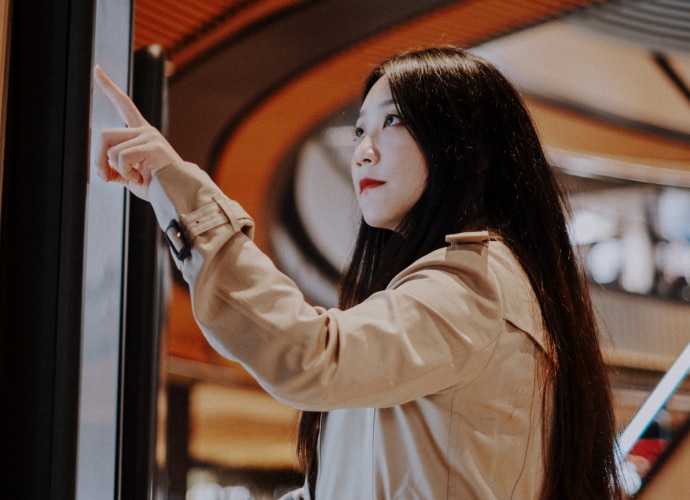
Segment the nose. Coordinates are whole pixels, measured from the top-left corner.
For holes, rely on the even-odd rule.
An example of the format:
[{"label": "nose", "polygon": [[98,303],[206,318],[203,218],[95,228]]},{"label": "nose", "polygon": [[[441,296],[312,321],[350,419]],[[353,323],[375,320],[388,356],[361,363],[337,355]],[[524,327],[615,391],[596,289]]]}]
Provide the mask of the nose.
[{"label": "nose", "polygon": [[365,164],[372,164],[378,162],[378,152],[370,136],[366,135],[358,143],[353,153],[353,163],[357,166],[362,166]]}]

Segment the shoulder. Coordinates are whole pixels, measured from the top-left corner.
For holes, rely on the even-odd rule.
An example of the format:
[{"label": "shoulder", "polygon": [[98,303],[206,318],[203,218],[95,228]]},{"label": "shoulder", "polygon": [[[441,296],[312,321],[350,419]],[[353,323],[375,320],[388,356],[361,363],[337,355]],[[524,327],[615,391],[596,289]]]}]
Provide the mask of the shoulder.
[{"label": "shoulder", "polygon": [[539,344],[544,346],[543,328],[540,307],[528,278],[517,258],[506,244],[502,240],[494,238],[486,231],[451,234],[446,237],[449,246],[433,251],[415,262],[396,276],[391,283],[391,287],[397,287],[409,280],[417,279],[422,276],[441,281],[453,281],[463,290],[470,290],[473,296],[482,298],[485,303],[491,303],[491,308],[505,320],[510,322],[533,338]]},{"label": "shoulder", "polygon": [[[434,251],[417,260],[401,272],[393,279],[389,288],[393,288],[412,278],[418,278],[420,273],[426,275],[433,276],[434,271],[445,273],[461,277],[465,284],[480,289],[486,289],[484,294],[490,294],[495,287],[491,278],[497,271],[502,274],[506,271],[510,272],[510,266],[505,265],[505,256],[500,256],[506,251],[510,252],[501,241],[492,241],[488,231],[451,234],[446,237],[448,246]],[[494,260],[499,256],[498,267]]]}]

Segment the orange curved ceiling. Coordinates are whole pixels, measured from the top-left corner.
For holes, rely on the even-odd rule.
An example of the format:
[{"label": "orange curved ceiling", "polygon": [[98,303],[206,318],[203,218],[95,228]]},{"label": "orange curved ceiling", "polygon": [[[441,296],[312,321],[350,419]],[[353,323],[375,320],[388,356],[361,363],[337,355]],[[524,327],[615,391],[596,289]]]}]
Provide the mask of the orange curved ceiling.
[{"label": "orange curved ceiling", "polygon": [[306,0],[145,0],[135,1],[134,27],[134,50],[153,44],[160,44],[165,50],[171,66],[171,72],[184,67],[230,37],[253,25],[260,23],[285,10],[306,2]]}]

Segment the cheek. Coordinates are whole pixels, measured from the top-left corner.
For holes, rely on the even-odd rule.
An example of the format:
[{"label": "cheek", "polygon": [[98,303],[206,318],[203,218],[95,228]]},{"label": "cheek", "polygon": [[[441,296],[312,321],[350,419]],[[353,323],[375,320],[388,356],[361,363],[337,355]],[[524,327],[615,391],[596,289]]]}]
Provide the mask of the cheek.
[{"label": "cheek", "polygon": [[417,173],[416,183],[418,187],[416,191],[418,198],[423,193],[426,188],[428,180],[428,171],[425,165],[421,170],[420,169]]},{"label": "cheek", "polygon": [[415,151],[411,151],[408,160],[408,167],[405,173],[405,183],[408,187],[409,191],[409,196],[415,199],[415,203],[424,191],[427,185],[428,179],[428,170],[425,159],[419,150]]},{"label": "cheek", "polygon": [[410,184],[410,188],[403,200],[401,202],[404,207],[405,212],[409,211],[419,200],[426,187],[425,177],[420,177],[415,184]]},{"label": "cheek", "polygon": [[423,190],[426,185],[428,171],[428,167],[426,159],[421,149],[411,137],[409,137],[404,147],[399,150],[401,154],[400,161],[405,165],[404,174],[408,181],[418,186]]}]

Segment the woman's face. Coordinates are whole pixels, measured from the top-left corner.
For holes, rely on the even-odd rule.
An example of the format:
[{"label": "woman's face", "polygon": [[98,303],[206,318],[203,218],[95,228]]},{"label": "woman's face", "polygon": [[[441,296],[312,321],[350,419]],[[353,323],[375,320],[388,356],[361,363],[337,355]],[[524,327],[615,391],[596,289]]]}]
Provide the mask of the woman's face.
[{"label": "woman's face", "polygon": [[427,166],[423,153],[400,119],[390,91],[388,79],[384,76],[375,83],[364,100],[355,129],[356,145],[351,164],[351,171],[358,202],[366,223],[373,227],[394,230],[406,214],[419,199],[426,186],[427,176]]}]

